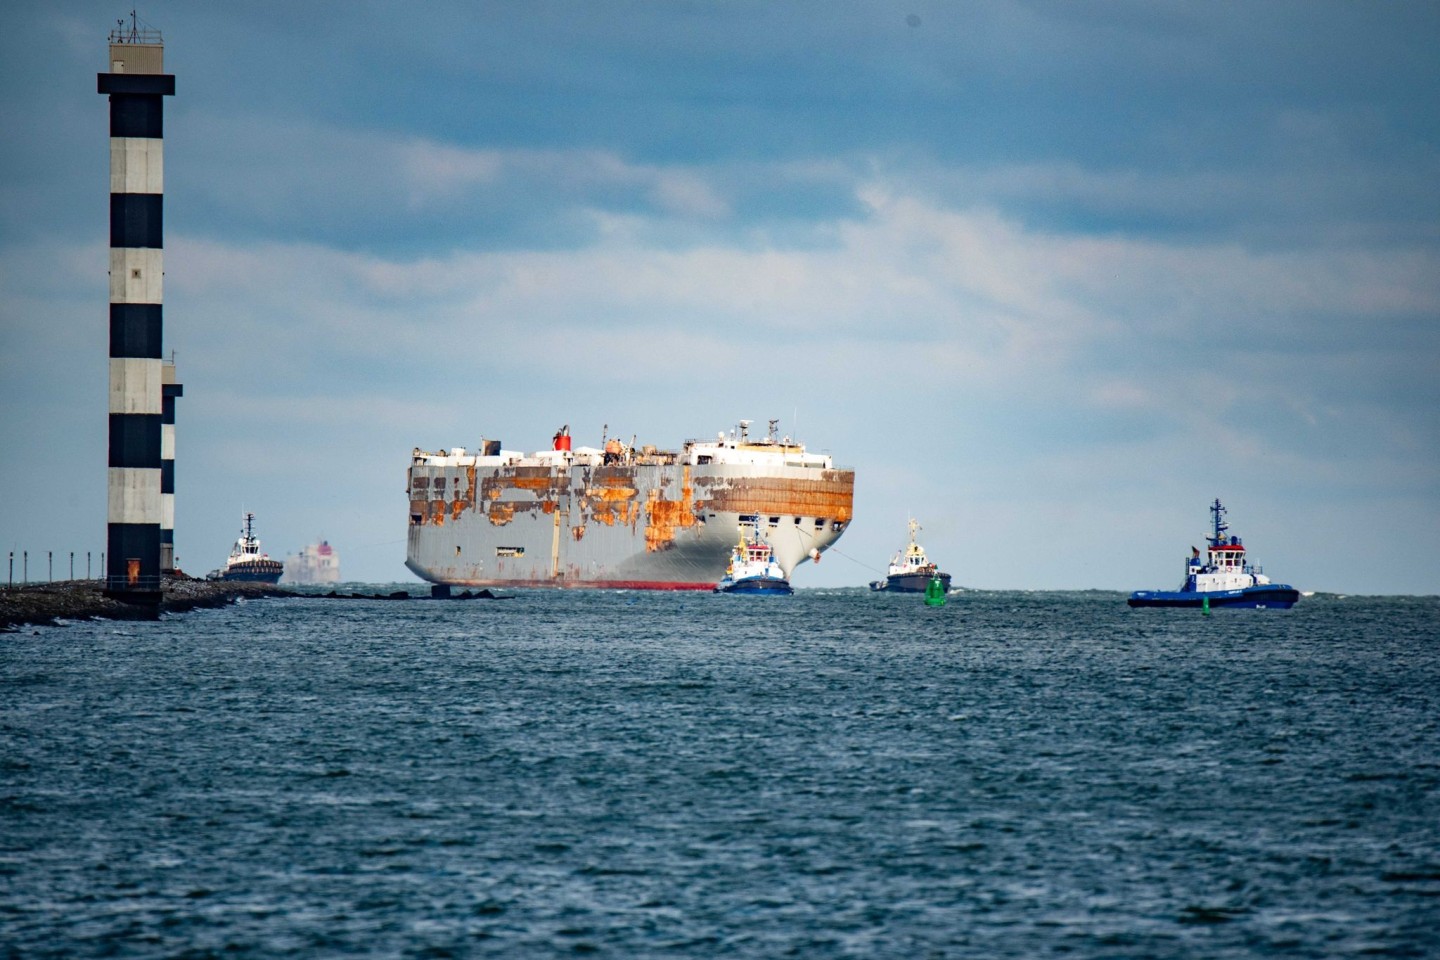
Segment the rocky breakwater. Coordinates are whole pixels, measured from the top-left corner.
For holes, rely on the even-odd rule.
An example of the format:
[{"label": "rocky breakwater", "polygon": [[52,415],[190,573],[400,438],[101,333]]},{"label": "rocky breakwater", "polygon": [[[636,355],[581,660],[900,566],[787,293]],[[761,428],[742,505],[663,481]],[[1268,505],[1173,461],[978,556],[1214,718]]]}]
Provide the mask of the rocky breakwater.
[{"label": "rocky breakwater", "polygon": [[[131,605],[105,596],[102,582],[97,580],[74,580],[30,585],[0,590],[0,631],[13,630],[22,625],[55,624],[66,621],[90,619],[152,619],[156,612],[153,607]],[[292,596],[293,592],[267,584],[201,580],[182,577],[166,577],[162,586],[161,614],[179,613],[197,608],[223,606],[242,598]]]}]

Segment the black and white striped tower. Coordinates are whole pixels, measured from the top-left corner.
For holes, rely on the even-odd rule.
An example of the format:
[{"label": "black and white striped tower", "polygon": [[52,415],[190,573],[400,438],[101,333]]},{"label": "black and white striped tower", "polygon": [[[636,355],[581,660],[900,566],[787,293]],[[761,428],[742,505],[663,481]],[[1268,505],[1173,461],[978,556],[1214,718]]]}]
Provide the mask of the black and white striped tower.
[{"label": "black and white striped tower", "polygon": [[177,381],[175,365],[173,359],[162,364],[162,376],[161,496],[162,500],[162,514],[160,534],[160,568],[163,573],[173,573],[176,569],[174,550],[175,500],[175,400],[183,394],[183,385]]},{"label": "black and white striped tower", "polygon": [[162,451],[162,302],[163,96],[174,95],[174,76],[163,74],[163,46],[159,32],[141,27],[134,13],[128,28],[122,20],[109,37],[110,72],[98,74],[98,92],[109,97],[110,127],[110,240],[108,513],[106,591],[125,599],[158,604],[160,597],[162,522],[164,518]]}]

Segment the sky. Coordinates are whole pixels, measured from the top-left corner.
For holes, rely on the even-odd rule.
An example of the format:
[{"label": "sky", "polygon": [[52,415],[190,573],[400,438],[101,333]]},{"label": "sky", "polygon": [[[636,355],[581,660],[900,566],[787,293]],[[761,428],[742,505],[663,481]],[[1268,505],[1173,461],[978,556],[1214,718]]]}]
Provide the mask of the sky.
[{"label": "sky", "polygon": [[[137,8],[141,22],[161,31],[177,94],[165,101],[165,340],[186,389],[177,409],[176,557],[192,575],[220,567],[247,510],[274,557],[328,538],[348,580],[404,581],[408,454],[500,437],[508,449],[540,450],[563,423],[581,444],[598,445],[603,431],[663,447],[767,418],[856,473],[854,521],[821,563],[796,569],[796,587],[861,586],[881,573],[916,517],[922,543],[959,586],[982,589],[1174,589],[1215,499],[1270,577],[1308,591],[1440,595],[1440,6],[1432,2],[960,2],[516,0],[423,3],[157,3]],[[105,548],[109,111],[94,76],[107,69],[107,33],[131,8],[85,0],[11,4],[0,90],[0,548],[39,577],[49,551],[57,579]]]}]

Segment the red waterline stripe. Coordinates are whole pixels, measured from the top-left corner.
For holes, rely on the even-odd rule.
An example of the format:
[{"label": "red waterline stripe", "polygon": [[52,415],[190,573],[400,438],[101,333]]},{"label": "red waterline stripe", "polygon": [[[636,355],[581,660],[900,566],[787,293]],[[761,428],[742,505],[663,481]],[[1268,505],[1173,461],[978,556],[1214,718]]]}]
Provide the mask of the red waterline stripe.
[{"label": "red waterline stripe", "polygon": [[622,589],[668,591],[709,591],[714,589],[716,582],[682,582],[639,580],[614,580],[592,581],[558,580],[489,580],[455,581],[448,582],[451,587],[477,587],[571,589]]}]

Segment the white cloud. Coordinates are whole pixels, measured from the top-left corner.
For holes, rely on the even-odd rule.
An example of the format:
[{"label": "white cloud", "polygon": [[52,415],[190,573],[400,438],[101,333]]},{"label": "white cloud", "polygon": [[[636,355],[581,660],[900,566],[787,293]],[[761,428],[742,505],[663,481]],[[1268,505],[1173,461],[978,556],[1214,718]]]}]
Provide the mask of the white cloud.
[{"label": "white cloud", "polygon": [[[678,249],[652,244],[643,218],[629,217],[585,248],[559,251],[466,251],[406,260],[298,244],[235,245],[178,237],[171,289],[185,298],[251,312],[248,322],[288,339],[332,340],[340,350],[381,353],[394,341],[416,349],[440,343],[459,357],[483,345],[485,355],[503,364],[547,367],[560,341],[642,357],[671,335],[710,351],[729,341],[804,347],[811,356],[833,356],[840,343],[859,342],[873,356],[923,343],[926,358],[1018,377],[1068,368],[1082,378],[1087,367],[1106,385],[1103,350],[1115,348],[1118,367],[1179,347],[1165,370],[1131,371],[1130,389],[1160,399],[1177,371],[1206,372],[1215,359],[1252,350],[1279,355],[1282,368],[1321,343],[1354,344],[1368,341],[1353,319],[1401,322],[1440,311],[1440,266],[1427,251],[1402,251],[1386,257],[1348,249],[1256,253],[1234,245],[1173,245],[1154,240],[1101,239],[1032,230],[991,210],[948,209],[889,188],[867,187],[862,192],[872,216],[839,224],[831,246],[788,248],[709,245]],[[1212,386],[1207,400],[1223,407],[1270,385],[1222,380]]]},{"label": "white cloud", "polygon": [[662,171],[655,176],[651,194],[659,208],[676,215],[708,219],[725,217],[731,212],[728,204],[703,178],[689,173],[667,173]]},{"label": "white cloud", "polygon": [[416,141],[400,148],[401,165],[414,207],[454,197],[476,186],[493,184],[501,175],[505,163],[499,150],[465,149],[444,144],[425,141]]}]

